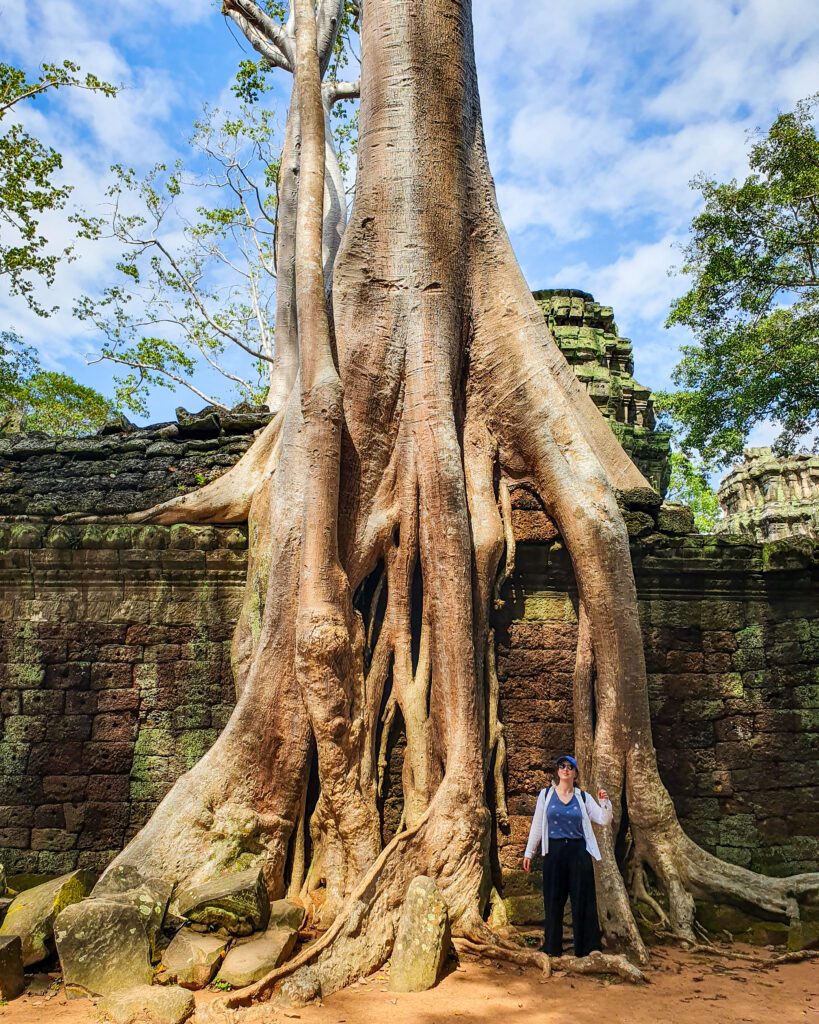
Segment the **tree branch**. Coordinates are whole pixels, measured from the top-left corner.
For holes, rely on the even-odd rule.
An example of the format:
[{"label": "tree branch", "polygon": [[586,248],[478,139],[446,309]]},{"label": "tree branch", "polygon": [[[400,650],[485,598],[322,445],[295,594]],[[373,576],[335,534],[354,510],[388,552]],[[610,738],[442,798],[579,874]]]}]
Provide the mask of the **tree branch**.
[{"label": "tree branch", "polygon": [[317,44],[319,60],[322,76],[326,71],[331,59],[344,7],[344,0],[321,0],[317,15]]},{"label": "tree branch", "polygon": [[[295,55],[293,41],[287,32],[271,18],[263,12],[253,0],[223,0],[222,12],[233,19],[244,33],[255,49],[277,66],[293,73]],[[267,44],[265,50],[270,52],[273,56],[260,49],[256,42]],[[245,27],[254,30],[255,41]]]},{"label": "tree branch", "polygon": [[180,282],[192,298],[203,318],[213,330],[237,345],[250,355],[268,362],[273,362],[272,358],[252,348],[237,336],[228,331],[213,320],[196,291],[171,254],[159,240],[155,239],[146,244],[155,245],[163,254],[177,275]]},{"label": "tree branch", "polygon": [[360,94],[360,78],[353,81],[347,81],[325,82],[322,87],[323,96],[326,106],[330,107],[340,100],[350,100],[359,98]]},{"label": "tree branch", "polygon": [[134,360],[125,359],[106,352],[94,359],[89,359],[87,364],[92,365],[106,360],[140,370],[146,373],[160,373],[172,380],[176,383],[189,389],[208,404],[226,410],[227,408],[224,404],[204,393],[184,378],[164,369]]}]

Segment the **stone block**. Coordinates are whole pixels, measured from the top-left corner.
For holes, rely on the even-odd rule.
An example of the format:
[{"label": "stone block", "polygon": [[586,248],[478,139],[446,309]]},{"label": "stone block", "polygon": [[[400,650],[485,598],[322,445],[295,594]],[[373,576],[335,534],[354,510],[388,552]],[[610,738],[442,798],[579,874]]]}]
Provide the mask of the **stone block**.
[{"label": "stone block", "polygon": [[63,910],[83,899],[91,890],[95,878],[89,872],[75,871],[21,892],[15,897],[0,928],[0,935],[18,935],[22,943],[22,953],[24,965],[28,966],[44,959],[50,954],[55,920]]},{"label": "stone block", "polygon": [[389,985],[390,991],[405,992],[421,992],[433,987],[439,979],[449,952],[450,932],[447,906],[434,880],[426,876],[418,876],[411,881],[403,903],[391,959]]},{"label": "stone block", "polygon": [[187,989],[198,990],[208,985],[215,975],[226,953],[229,943],[228,939],[214,935],[195,932],[188,928],[182,928],[174,937],[162,955],[162,970],[168,979]]},{"label": "stone block", "polygon": [[305,909],[300,905],[288,899],[281,899],[271,902],[269,915],[268,928],[290,928],[298,931],[304,922],[305,916]]},{"label": "stone block", "polygon": [[25,986],[23,967],[22,945],[20,937],[16,935],[0,935],[0,1001],[12,1000],[22,993]]},{"label": "stone block", "polygon": [[102,898],[92,898],[66,908],[58,917],[55,926],[56,948],[62,967],[64,985],[69,996],[101,996],[121,992],[137,984],[150,985],[153,975],[150,959],[150,943],[140,912],[135,906]]},{"label": "stone block", "polygon": [[275,928],[267,930],[261,937],[235,946],[228,952],[218,972],[217,981],[228,984],[235,988],[241,988],[260,979],[286,961],[290,956],[295,946],[298,932],[291,928]]},{"label": "stone block", "polygon": [[657,513],[657,524],[659,531],[674,535],[685,535],[694,533],[696,529],[693,514],[687,506],[673,503],[663,503]]},{"label": "stone block", "polygon": [[503,901],[509,923],[518,925],[531,924],[541,924],[544,919],[544,907],[542,893],[530,893],[532,894],[505,896]]},{"label": "stone block", "polygon": [[247,935],[265,928],[269,920],[270,904],[261,868],[250,868],[243,871],[224,874],[208,882],[184,889],[174,898],[173,911],[180,916],[213,929],[223,929],[230,935]]},{"label": "stone block", "polygon": [[195,1008],[193,994],[178,986],[153,986],[146,984],[132,987],[126,990],[112,994],[100,1002],[96,1011],[97,1019],[115,1024],[182,1024],[193,1015]]}]

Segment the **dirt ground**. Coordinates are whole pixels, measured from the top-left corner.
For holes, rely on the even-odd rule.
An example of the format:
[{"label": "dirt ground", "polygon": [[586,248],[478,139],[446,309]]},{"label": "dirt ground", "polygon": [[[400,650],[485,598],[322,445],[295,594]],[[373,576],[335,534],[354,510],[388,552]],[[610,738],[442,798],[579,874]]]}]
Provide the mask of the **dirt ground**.
[{"label": "dirt ground", "polygon": [[[667,949],[654,950],[649,985],[637,986],[590,977],[570,977],[558,975],[547,981],[534,971],[477,963],[451,964],[451,970],[435,989],[422,994],[394,994],[387,990],[387,974],[382,971],[315,1006],[289,1010],[267,1005],[244,1012],[240,1024],[260,1024],[264,1022],[318,1024],[432,1024],[445,1021],[467,1024],[663,1024],[819,1024],[819,961],[815,960],[761,972],[741,963]],[[60,986],[47,976],[40,976],[39,991],[27,994],[0,1009],[1,1024],[83,1024],[94,1020],[93,1004],[88,1000],[67,1000]],[[196,994],[198,1009],[218,998],[218,993],[207,991]]]}]

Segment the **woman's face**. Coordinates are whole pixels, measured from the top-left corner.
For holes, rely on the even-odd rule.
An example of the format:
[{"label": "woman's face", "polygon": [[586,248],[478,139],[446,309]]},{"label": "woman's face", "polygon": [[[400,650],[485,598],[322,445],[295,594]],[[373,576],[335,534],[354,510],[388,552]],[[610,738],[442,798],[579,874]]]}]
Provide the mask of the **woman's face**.
[{"label": "woman's face", "polygon": [[573,783],[578,771],[567,761],[562,761],[558,763],[558,777],[561,782]]}]

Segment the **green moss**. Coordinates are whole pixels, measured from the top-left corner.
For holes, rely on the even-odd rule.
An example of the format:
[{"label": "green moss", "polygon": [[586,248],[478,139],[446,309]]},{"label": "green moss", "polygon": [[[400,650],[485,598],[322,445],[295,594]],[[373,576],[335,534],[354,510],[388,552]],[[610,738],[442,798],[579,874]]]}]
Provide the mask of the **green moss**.
[{"label": "green moss", "polygon": [[218,735],[216,729],[202,729],[200,730],[192,730],[181,734],[176,740],[177,753],[182,759],[186,770],[194,766],[214,743]]}]

